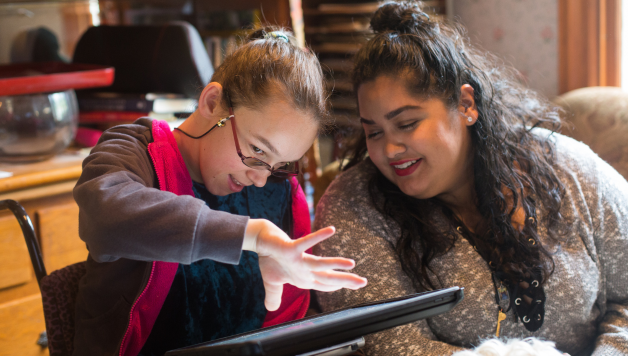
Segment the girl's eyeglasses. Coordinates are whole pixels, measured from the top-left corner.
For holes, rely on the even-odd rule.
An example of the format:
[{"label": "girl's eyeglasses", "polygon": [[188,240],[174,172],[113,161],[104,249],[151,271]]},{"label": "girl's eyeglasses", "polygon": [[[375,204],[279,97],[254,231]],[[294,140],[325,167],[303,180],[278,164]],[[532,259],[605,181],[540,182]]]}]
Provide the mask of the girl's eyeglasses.
[{"label": "girl's eyeglasses", "polygon": [[232,106],[229,109],[230,116],[220,119],[216,125],[215,125],[202,135],[198,136],[192,136],[178,128],[174,128],[192,139],[198,139],[203,137],[213,130],[215,128],[224,126],[227,120],[231,120],[233,135],[238,156],[241,158],[243,164],[251,168],[258,170],[269,170],[274,177],[285,178],[298,175],[299,173],[299,168],[298,161],[285,163],[279,163],[273,166],[271,166],[265,162],[257,158],[244,156],[241,151],[236,132],[235,116]]},{"label": "girl's eyeglasses", "polygon": [[231,120],[231,124],[236,148],[237,152],[243,163],[245,166],[258,170],[269,170],[274,177],[285,178],[298,175],[299,171],[298,161],[283,163],[279,163],[273,166],[271,166],[265,162],[257,158],[244,156],[241,151],[236,132],[235,116],[232,106],[229,109],[230,116],[219,121],[218,125],[223,127],[225,120]]}]

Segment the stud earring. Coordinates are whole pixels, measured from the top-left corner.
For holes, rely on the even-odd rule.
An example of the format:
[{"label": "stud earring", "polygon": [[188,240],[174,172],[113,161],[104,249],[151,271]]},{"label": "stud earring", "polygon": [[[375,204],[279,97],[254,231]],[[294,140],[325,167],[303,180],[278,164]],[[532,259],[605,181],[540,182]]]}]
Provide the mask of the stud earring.
[{"label": "stud earring", "polygon": [[473,120],[474,119],[470,116],[467,116],[467,120],[470,124]]}]

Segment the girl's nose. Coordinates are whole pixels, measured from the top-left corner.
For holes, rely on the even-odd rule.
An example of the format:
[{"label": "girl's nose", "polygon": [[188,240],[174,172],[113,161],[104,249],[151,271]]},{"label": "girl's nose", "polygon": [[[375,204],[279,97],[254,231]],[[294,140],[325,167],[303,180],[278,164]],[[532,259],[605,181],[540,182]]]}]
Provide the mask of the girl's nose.
[{"label": "girl's nose", "polygon": [[271,174],[271,172],[267,170],[260,170],[250,169],[247,173],[247,177],[251,180],[256,187],[263,187],[266,183],[267,179]]}]

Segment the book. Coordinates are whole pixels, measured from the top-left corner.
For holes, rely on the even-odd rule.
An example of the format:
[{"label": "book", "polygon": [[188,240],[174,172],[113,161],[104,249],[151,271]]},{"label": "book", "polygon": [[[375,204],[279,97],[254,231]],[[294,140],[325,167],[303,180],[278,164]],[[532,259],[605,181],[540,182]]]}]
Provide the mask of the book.
[{"label": "book", "polygon": [[150,93],[143,95],[134,95],[115,93],[94,93],[87,95],[81,95],[77,98],[80,112],[85,112],[112,112],[116,111],[123,112],[148,113],[148,112],[163,113],[188,112],[192,112],[196,109],[197,101],[180,95],[172,94],[160,94]]},{"label": "book", "polygon": [[334,14],[360,13],[373,13],[378,9],[381,4],[378,2],[371,2],[367,3],[361,3],[349,4],[343,3],[321,4],[318,6],[318,10],[325,13]]}]

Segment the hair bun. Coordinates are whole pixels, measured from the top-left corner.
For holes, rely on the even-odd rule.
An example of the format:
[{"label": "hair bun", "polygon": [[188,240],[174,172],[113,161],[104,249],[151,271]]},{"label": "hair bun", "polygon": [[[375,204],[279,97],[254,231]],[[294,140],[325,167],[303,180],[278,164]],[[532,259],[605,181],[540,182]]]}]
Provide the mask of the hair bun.
[{"label": "hair bun", "polygon": [[262,39],[269,40],[273,40],[291,44],[295,44],[294,37],[291,32],[281,28],[272,26],[268,26],[266,27],[261,27],[254,30],[246,36],[246,42],[249,42]]},{"label": "hair bun", "polygon": [[436,24],[430,21],[429,15],[424,12],[420,3],[413,1],[405,1],[403,2],[391,2],[383,4],[375,13],[372,18],[370,24],[374,32],[379,33],[390,31],[402,33],[415,33],[421,29],[431,30]]}]

